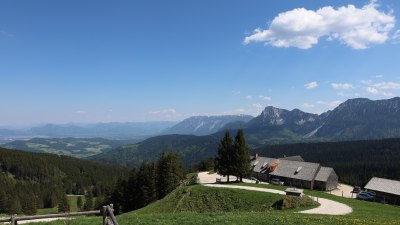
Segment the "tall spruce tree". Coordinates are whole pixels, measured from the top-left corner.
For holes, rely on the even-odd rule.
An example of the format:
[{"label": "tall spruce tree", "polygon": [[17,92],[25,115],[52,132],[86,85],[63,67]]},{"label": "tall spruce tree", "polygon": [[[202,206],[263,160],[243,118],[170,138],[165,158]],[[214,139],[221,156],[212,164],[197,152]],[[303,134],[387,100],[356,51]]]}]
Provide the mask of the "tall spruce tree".
[{"label": "tall spruce tree", "polygon": [[84,210],[87,211],[92,210],[93,208],[93,195],[91,190],[89,190],[85,196]]},{"label": "tall spruce tree", "polygon": [[67,196],[64,194],[63,196],[62,194],[60,201],[58,205],[58,212],[69,212],[70,210],[70,204],[69,204]]},{"label": "tall spruce tree", "polygon": [[239,129],[236,136],[235,135],[234,146],[234,163],[235,167],[234,171],[236,176],[239,177],[241,182],[243,181],[243,177],[249,176],[251,172],[250,169],[250,157],[249,153],[248,146],[245,139],[243,129]]},{"label": "tall spruce tree", "polygon": [[77,207],[79,211],[82,211],[83,207],[83,201],[81,196],[78,196],[77,201]]},{"label": "tall spruce tree", "polygon": [[218,173],[222,175],[227,176],[227,180],[229,183],[229,175],[231,175],[233,171],[232,156],[233,151],[232,138],[231,138],[229,130],[226,130],[225,134],[223,138],[220,142],[218,148],[218,155],[216,159],[216,166]]},{"label": "tall spruce tree", "polygon": [[137,187],[138,185],[137,194],[137,200],[138,204],[137,207],[139,208],[143,207],[157,199],[156,198],[156,187],[155,182],[156,176],[155,178],[156,163],[154,162],[148,163],[145,161],[143,161],[139,169],[137,176]]},{"label": "tall spruce tree", "polygon": [[158,162],[157,171],[157,186],[158,198],[160,199],[162,198],[179,186],[181,181],[185,178],[185,175],[182,162],[177,153],[173,152],[163,152],[160,157]]}]

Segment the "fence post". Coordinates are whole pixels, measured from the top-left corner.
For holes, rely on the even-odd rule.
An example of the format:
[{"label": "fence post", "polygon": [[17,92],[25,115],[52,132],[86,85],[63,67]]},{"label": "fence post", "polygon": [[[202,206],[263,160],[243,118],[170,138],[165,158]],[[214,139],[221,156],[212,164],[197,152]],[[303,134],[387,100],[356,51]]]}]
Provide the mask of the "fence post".
[{"label": "fence post", "polygon": [[106,206],[103,206],[102,208],[103,212],[102,210],[103,220],[103,225],[106,225],[106,221],[107,213]]},{"label": "fence post", "polygon": [[343,196],[343,190],[342,192],[342,198]]},{"label": "fence post", "polygon": [[11,216],[11,225],[17,225],[16,215],[17,216],[16,214],[15,214]]}]

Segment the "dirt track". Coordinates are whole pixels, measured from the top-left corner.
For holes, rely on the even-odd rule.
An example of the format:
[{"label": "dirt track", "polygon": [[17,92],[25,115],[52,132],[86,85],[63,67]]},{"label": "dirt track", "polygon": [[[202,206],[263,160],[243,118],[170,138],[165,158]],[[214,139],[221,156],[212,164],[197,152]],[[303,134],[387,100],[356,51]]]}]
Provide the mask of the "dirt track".
[{"label": "dirt track", "polygon": [[[318,198],[318,202],[320,203],[320,206],[316,208],[299,212],[299,213],[312,214],[335,215],[344,215],[348,214],[352,212],[352,208],[345,204],[323,198]],[[232,188],[248,190],[266,192],[279,194],[283,195],[287,194],[283,191],[275,190],[274,189],[262,188],[252,187],[233,185],[229,185],[215,184],[217,178],[221,179],[221,181],[226,181],[226,178],[222,177],[217,174],[208,174],[208,172],[200,172],[198,175],[201,184],[205,186],[213,187],[226,188]],[[236,180],[236,177],[233,177],[229,180]],[[248,182],[254,182],[249,180],[245,180]]]}]

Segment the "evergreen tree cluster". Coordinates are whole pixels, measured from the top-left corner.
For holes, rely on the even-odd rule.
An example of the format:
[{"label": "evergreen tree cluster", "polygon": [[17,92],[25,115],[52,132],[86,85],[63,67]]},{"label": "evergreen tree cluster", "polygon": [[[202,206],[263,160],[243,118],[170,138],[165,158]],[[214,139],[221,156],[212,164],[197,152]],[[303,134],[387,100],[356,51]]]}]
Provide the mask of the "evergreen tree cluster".
[{"label": "evergreen tree cluster", "polygon": [[110,195],[118,177],[126,177],[128,173],[128,169],[108,165],[104,165],[86,160],[52,154],[32,153],[25,152],[0,148],[0,213],[15,214],[23,213],[26,214],[35,214],[38,208],[52,208],[58,206],[60,211],[67,211],[68,207],[65,203],[66,194],[83,194],[90,191],[94,196]]},{"label": "evergreen tree cluster", "polygon": [[118,213],[131,211],[145,206],[154,201],[162,198],[179,186],[185,178],[185,172],[180,158],[176,152],[165,152],[160,155],[159,160],[150,162],[143,161],[138,169],[134,168],[130,172],[128,180],[123,179],[119,179],[111,196],[108,198],[107,203],[113,203],[115,211]]},{"label": "evergreen tree cluster", "polygon": [[400,180],[400,138],[392,138],[394,139],[371,140],[350,141],[338,142],[310,143],[304,143],[280,145],[272,145],[252,150],[252,153],[267,157],[274,157],[278,158],[284,155],[292,156],[293,155],[301,155],[305,161],[321,163],[324,166],[332,167],[338,175],[340,182],[352,185],[364,186],[373,177],[380,177],[389,179]]},{"label": "evergreen tree cluster", "polygon": [[226,131],[224,136],[221,140],[218,147],[218,155],[216,159],[216,168],[219,174],[226,176],[229,183],[229,176],[232,175],[236,176],[242,182],[243,177],[247,177],[251,174],[250,165],[250,158],[248,146],[245,139],[244,134],[242,129],[239,129],[233,141],[228,130]]}]

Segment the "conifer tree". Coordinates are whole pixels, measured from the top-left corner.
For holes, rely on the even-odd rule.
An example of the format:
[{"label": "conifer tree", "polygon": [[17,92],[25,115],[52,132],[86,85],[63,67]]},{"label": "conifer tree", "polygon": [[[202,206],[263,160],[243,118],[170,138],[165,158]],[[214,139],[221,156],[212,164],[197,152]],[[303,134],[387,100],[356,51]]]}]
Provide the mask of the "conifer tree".
[{"label": "conifer tree", "polygon": [[158,198],[161,199],[176,188],[185,177],[185,175],[182,162],[177,153],[173,152],[165,153],[165,152],[160,155],[157,170],[157,178]]},{"label": "conifer tree", "polygon": [[218,173],[222,175],[227,176],[227,180],[229,183],[229,175],[231,175],[233,171],[232,153],[233,153],[232,139],[230,136],[229,130],[226,130],[225,134],[223,138],[220,142],[218,148],[218,155],[216,159],[216,166]]},{"label": "conifer tree", "polygon": [[93,208],[93,195],[91,190],[89,190],[85,196],[84,210],[87,211],[92,210]]},{"label": "conifer tree", "polygon": [[58,205],[58,212],[70,212],[70,204],[69,204],[67,196],[64,194],[63,196],[62,194],[60,201]]},{"label": "conifer tree", "polygon": [[81,196],[78,196],[77,201],[77,207],[79,211],[82,211],[83,207],[83,201]]},{"label": "conifer tree", "polygon": [[236,176],[239,177],[242,183],[243,177],[249,176],[251,172],[250,167],[250,157],[249,153],[248,146],[245,139],[243,129],[239,129],[235,138],[234,145],[234,159],[235,171],[234,171]]}]

